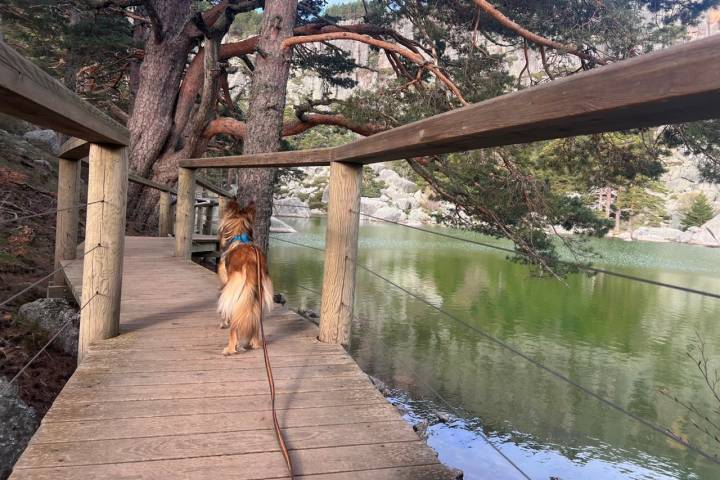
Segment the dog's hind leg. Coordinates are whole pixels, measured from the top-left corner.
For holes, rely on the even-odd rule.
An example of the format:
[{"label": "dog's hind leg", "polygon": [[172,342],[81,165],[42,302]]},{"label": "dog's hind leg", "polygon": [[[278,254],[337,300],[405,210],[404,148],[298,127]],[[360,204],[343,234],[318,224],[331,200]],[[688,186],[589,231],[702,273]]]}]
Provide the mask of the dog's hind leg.
[{"label": "dog's hind leg", "polygon": [[235,324],[230,327],[228,345],[224,348],[222,353],[227,356],[232,355],[237,353],[238,334],[237,329],[237,325]]}]

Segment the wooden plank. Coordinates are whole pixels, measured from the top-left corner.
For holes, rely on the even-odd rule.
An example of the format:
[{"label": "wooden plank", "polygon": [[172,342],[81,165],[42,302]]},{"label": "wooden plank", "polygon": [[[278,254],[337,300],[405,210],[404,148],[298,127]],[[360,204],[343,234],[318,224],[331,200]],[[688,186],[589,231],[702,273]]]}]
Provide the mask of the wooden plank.
[{"label": "wooden plank", "polygon": [[335,150],[334,148],[311,149],[313,150],[266,153],[247,155],[189,159],[180,161],[179,166],[189,168],[230,168],[239,167],[243,168],[258,167],[316,166],[326,166],[330,164]]},{"label": "wooden plank", "polygon": [[[228,358],[219,354],[227,332],[219,329],[215,305],[217,297],[217,276],[200,266],[172,256],[174,239],[127,237],[123,262],[122,327],[128,333],[94,343],[56,400],[10,478],[224,478],[243,478],[244,472],[251,472],[247,478],[285,478],[286,472],[272,429],[270,399],[261,350],[254,350]],[[427,475],[431,478],[449,478],[433,454],[355,364],[342,347],[317,341],[317,326],[280,307],[266,316],[265,323],[277,391],[278,417],[290,447],[297,475],[307,478],[323,474],[346,476],[357,470],[362,478],[390,478],[394,475]],[[72,287],[82,279],[83,269],[79,261],[65,262]]]},{"label": "wooden plank", "polygon": [[[198,414],[264,412],[269,409],[269,398],[267,394],[224,397],[220,400],[214,398],[197,398],[185,399],[106,402],[55,403],[44,419],[44,423],[78,421],[194,415]],[[363,410],[372,405],[388,405],[386,400],[373,388],[367,387],[355,390],[338,390],[318,392],[297,392],[277,395],[276,406],[278,411],[290,410],[319,409],[318,413],[343,422],[336,414],[343,409],[358,409]],[[290,422],[292,415],[288,412],[281,415],[283,422]],[[285,425],[294,425],[292,422]]]},{"label": "wooden plank", "polygon": [[335,148],[287,152],[281,152],[277,160],[253,155],[186,160],[181,165],[196,167],[229,167],[294,166],[310,165],[309,160],[316,158],[335,161],[366,164],[422,156],[567,137],[594,133],[655,126],[720,117],[720,64],[717,53],[720,49],[720,33],[705,38],[574,75],[441,114],[364,138]]},{"label": "wooden plank", "polygon": [[78,363],[82,362],[83,356],[92,342],[112,337],[119,333],[119,326],[126,216],[128,153],[127,147],[114,147],[92,144],[90,152],[90,170],[88,182],[88,201],[85,240],[86,252],[83,260],[82,305],[78,344]]},{"label": "wooden plank", "polygon": [[80,160],[84,159],[89,156],[90,143],[80,138],[72,137],[61,145],[58,155],[59,158],[67,159]]},{"label": "wooden plank", "polygon": [[333,162],[330,168],[330,175],[328,213],[320,322],[320,332],[319,339],[324,342],[338,344],[347,344],[349,340],[349,331],[353,311],[358,240],[360,202],[362,175],[362,165]]},{"label": "wooden plank", "polygon": [[0,107],[0,111],[25,120],[32,123],[93,142],[121,145],[129,145],[129,133],[127,129],[79,97],[31,62],[23,57],[5,43],[0,40]]},{"label": "wooden plank", "polygon": [[[213,456],[150,462],[133,462],[120,464],[30,468],[17,469],[11,479],[59,480],[83,478],[104,479],[127,479],[164,480],[168,478],[230,480],[250,480],[280,478],[287,478],[287,471],[281,455],[277,452]],[[420,442],[401,442],[296,450],[290,452],[297,475],[341,474],[340,478],[355,478],[346,476],[346,472],[367,471],[370,464],[375,470],[396,469],[401,472],[403,468],[438,466],[437,458]],[[446,470],[436,467],[432,470],[439,475],[431,477],[416,477],[440,480],[452,478]],[[373,478],[366,475],[358,478]],[[397,478],[416,478],[405,476]]]}]

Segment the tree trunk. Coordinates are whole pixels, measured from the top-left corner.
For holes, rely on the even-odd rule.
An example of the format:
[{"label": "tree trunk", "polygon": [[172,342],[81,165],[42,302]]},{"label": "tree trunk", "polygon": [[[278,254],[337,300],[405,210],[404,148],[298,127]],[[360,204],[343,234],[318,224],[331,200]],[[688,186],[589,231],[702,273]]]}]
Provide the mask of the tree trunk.
[{"label": "tree trunk", "polygon": [[[179,0],[167,6],[161,2],[153,2],[161,25],[154,25],[145,44],[144,57],[138,73],[139,78],[131,116],[128,123],[131,149],[129,159],[130,169],[147,178],[152,178],[152,167],[163,151],[172,128],[176,99],[188,54],[193,43],[192,39],[182,33],[191,7],[191,0]],[[128,208],[130,223],[140,230],[154,227],[157,218],[156,211],[158,194],[140,186],[132,185],[128,193]]]},{"label": "tree trunk", "polygon": [[620,208],[616,208],[615,215],[615,224],[614,231],[615,235],[619,235],[620,233],[621,212]]},{"label": "tree trunk", "polygon": [[[292,51],[283,49],[281,44],[284,39],[292,36],[297,8],[297,0],[266,0],[258,45],[258,52],[255,59],[256,63],[248,109],[247,132],[244,144],[244,154],[252,154],[279,151],[281,143],[281,134]],[[239,169],[238,201],[242,205],[253,199],[257,204],[257,213],[255,231],[255,241],[266,253],[268,248],[270,220],[272,212],[272,195],[276,169]]]}]

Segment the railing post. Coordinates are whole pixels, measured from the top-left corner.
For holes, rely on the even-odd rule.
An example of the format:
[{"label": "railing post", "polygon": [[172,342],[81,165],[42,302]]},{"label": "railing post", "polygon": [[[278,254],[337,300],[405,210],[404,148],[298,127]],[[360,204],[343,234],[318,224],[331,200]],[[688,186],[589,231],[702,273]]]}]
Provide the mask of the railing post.
[{"label": "railing post", "polygon": [[[55,269],[60,267],[61,261],[75,259],[76,255],[79,221],[80,177],[81,165],[80,160],[59,159],[57,205],[55,245],[55,257],[54,261]],[[61,286],[65,284],[63,271],[61,270],[55,273],[53,280],[53,286]]]},{"label": "railing post", "polygon": [[82,305],[78,345],[78,363],[80,363],[90,344],[95,341],[116,336],[119,332],[119,323],[122,282],[124,242],[125,237],[128,170],[128,158],[127,147],[122,147],[90,144],[86,231],[84,247],[86,253],[83,265]]},{"label": "railing post", "polygon": [[203,227],[202,233],[208,235],[212,233],[213,214],[214,210],[214,205],[210,204],[206,209],[206,215]]},{"label": "railing post", "polygon": [[175,232],[175,257],[191,258],[192,242],[194,227],[195,199],[195,170],[181,167],[178,174]]},{"label": "railing post", "polygon": [[173,219],[171,215],[171,196],[169,192],[160,192],[159,213],[159,237],[166,237],[172,234],[172,229]]},{"label": "railing post", "polygon": [[330,185],[326,234],[326,246],[320,319],[320,340],[327,343],[347,344],[353,309],[359,221],[360,193],[362,174],[362,165],[337,162],[332,162],[330,168]]}]

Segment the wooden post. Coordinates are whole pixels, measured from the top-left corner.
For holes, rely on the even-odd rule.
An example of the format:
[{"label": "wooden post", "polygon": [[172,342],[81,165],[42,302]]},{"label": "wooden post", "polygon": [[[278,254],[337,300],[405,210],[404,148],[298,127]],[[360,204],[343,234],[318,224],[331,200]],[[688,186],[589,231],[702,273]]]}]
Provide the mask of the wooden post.
[{"label": "wooden post", "polygon": [[116,336],[119,332],[120,305],[122,282],[124,240],[125,236],[128,171],[128,158],[127,147],[122,147],[93,144],[90,146],[86,230],[84,248],[86,252],[83,265],[82,307],[78,343],[78,363],[80,363],[90,344],[95,341]]},{"label": "wooden post", "polygon": [[175,256],[179,257],[190,258],[192,250],[192,240],[194,229],[195,197],[195,170],[181,167],[178,174],[175,232]]},{"label": "wooden post", "polygon": [[[61,261],[75,259],[76,255],[79,221],[79,210],[81,162],[77,160],[59,159],[57,206],[58,210],[56,220],[55,250],[54,269],[60,268]],[[53,280],[54,286],[61,286],[65,284],[63,270],[55,273]]]},{"label": "wooden post", "polygon": [[203,232],[203,208],[198,206],[194,208],[194,211],[196,222],[194,229],[194,232],[200,234],[204,233]]},{"label": "wooden post", "polygon": [[160,192],[159,213],[159,237],[166,237],[172,234],[173,217],[171,215],[171,196],[169,192]]},{"label": "wooden post", "polygon": [[204,223],[202,233],[208,235],[212,233],[213,216],[214,210],[214,205],[210,204],[206,209],[206,214]]},{"label": "wooden post", "polygon": [[330,169],[330,185],[326,234],[326,246],[320,320],[320,340],[327,343],[347,345],[353,309],[359,222],[360,193],[362,174],[362,165],[336,162],[332,162]]}]

